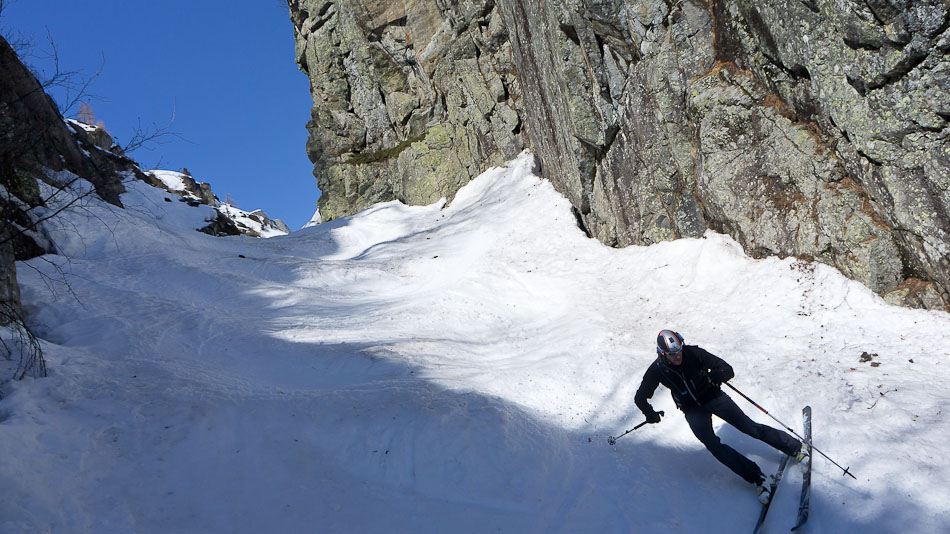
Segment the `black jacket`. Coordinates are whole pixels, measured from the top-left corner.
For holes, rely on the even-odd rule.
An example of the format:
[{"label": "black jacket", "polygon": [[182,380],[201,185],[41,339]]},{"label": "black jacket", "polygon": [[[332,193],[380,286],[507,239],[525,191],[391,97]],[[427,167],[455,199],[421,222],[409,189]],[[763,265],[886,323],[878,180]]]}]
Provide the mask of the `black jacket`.
[{"label": "black jacket", "polygon": [[664,357],[658,356],[645,373],[635,396],[635,403],[646,416],[654,411],[648,401],[653,395],[658,385],[662,384],[670,389],[675,403],[681,410],[702,405],[721,393],[720,384],[734,377],[734,372],[731,366],[720,358],[697,346],[685,345],[683,349],[683,360],[680,366],[671,366]]}]

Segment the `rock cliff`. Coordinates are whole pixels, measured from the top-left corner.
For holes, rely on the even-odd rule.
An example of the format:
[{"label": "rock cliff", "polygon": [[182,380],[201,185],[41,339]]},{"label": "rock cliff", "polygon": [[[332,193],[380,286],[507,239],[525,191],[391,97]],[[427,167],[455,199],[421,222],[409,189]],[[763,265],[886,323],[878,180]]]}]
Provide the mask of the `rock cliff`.
[{"label": "rock cliff", "polygon": [[708,227],[732,235],[753,256],[796,256],[831,264],[898,305],[950,309],[950,59],[950,3],[943,0],[560,0],[451,1],[290,0],[298,65],[310,78],[314,103],[308,148],[322,196],[318,204],[324,220],[350,214],[376,201],[395,199],[416,205],[451,195],[471,177],[527,147],[535,153],[546,176],[573,202],[579,222],[589,234],[614,247],[701,235]]},{"label": "rock cliff", "polygon": [[307,148],[320,189],[324,192],[318,203],[323,221],[354,213],[378,201],[396,199],[411,204],[431,203],[443,197],[451,198],[457,190],[487,167],[511,159],[524,149],[520,91],[508,35],[499,12],[491,1],[452,3],[438,0],[406,1],[348,1],[330,2],[295,0],[289,1],[296,34],[297,65],[309,76],[313,101]]},{"label": "rock cliff", "polygon": [[0,36],[0,306],[19,314],[19,295],[14,261],[31,258],[53,250],[37,224],[45,215],[38,215],[46,202],[40,193],[37,182],[45,182],[54,187],[67,185],[58,182],[61,170],[74,177],[80,177],[93,184],[96,194],[108,202],[121,206],[119,196],[123,191],[122,176],[134,176],[137,169],[133,162],[119,153],[114,153],[99,146],[101,139],[64,120],[57,107],[36,78],[20,60],[15,51],[4,38]]}]

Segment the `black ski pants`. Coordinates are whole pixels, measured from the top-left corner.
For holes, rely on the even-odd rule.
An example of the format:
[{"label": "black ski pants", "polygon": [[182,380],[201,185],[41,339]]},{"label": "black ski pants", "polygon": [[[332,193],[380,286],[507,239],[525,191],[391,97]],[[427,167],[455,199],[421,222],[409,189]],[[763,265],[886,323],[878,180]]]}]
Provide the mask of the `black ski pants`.
[{"label": "black ski pants", "polygon": [[712,415],[717,416],[743,433],[766,443],[785,454],[795,456],[801,447],[801,442],[786,432],[755,422],[744,413],[728,395],[721,392],[716,397],[698,407],[685,408],[684,414],[693,433],[714,456],[718,460],[749,483],[757,483],[763,474],[758,465],[729,446],[722,443],[713,430]]}]

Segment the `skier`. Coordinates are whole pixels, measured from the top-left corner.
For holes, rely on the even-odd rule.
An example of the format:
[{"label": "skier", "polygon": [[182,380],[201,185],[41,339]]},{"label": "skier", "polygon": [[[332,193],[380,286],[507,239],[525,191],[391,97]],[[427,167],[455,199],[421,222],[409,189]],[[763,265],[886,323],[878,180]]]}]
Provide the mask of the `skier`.
[{"label": "skier", "polygon": [[683,345],[683,336],[671,330],[662,330],[657,337],[657,359],[646,371],[635,397],[635,403],[645,416],[648,423],[660,423],[660,416],[648,402],[660,383],[669,388],[677,407],[683,412],[692,432],[717,459],[746,481],[756,485],[760,502],[767,503],[770,498],[771,476],[766,477],[757,464],[727,445],[723,444],[713,430],[712,415],[716,415],[742,432],[766,443],[801,463],[807,455],[807,450],[798,439],[783,431],[753,421],[720,388],[721,384],[733,378],[734,374],[732,367],[722,359],[696,345]]}]

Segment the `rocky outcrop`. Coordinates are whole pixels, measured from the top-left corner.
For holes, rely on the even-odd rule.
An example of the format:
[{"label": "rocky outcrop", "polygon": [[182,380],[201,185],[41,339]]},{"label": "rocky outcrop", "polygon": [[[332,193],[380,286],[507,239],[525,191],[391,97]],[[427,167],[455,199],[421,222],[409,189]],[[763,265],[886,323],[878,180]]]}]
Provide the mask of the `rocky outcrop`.
[{"label": "rocky outcrop", "polygon": [[[214,236],[245,235],[251,237],[269,237],[291,233],[289,229],[280,219],[271,219],[261,210],[247,212],[229,204],[222,203],[213,192],[209,183],[196,181],[186,168],[181,171],[153,170],[145,172],[145,181],[153,186],[171,193],[180,201],[194,207],[205,205],[215,209],[215,216],[206,220],[209,224],[196,230]],[[166,196],[165,201],[172,202],[171,198]]]},{"label": "rocky outcrop", "polygon": [[[944,1],[874,0],[835,2],[815,0],[794,2],[715,2],[712,9],[717,21],[715,48],[718,59],[751,73],[769,94],[785,105],[785,116],[813,130],[820,148],[829,152],[839,170],[813,173],[817,179],[854,192],[847,203],[819,204],[814,211],[825,230],[816,237],[826,244],[818,257],[882,293],[891,292],[892,301],[934,307],[934,300],[950,303],[950,148],[948,141],[950,112],[950,4]],[[840,237],[837,243],[826,238],[830,230]],[[817,158],[797,158],[806,166]]]},{"label": "rocky outcrop", "polygon": [[897,304],[944,309],[950,305],[950,150],[947,125],[950,120],[950,6],[944,0],[598,0],[411,2],[407,1],[290,1],[297,38],[298,63],[311,80],[314,103],[308,148],[322,194],[319,205],[324,220],[350,214],[375,201],[394,199],[421,204],[452,193],[471,176],[526,146],[536,153],[546,176],[571,200],[581,225],[593,236],[615,247],[700,235],[709,227],[732,235],[752,256],[796,256],[828,263]]},{"label": "rocky outcrop", "polygon": [[180,172],[163,170],[152,170],[145,172],[145,181],[151,185],[174,194],[185,200],[192,200],[199,204],[215,207],[220,205],[220,200],[212,191],[210,184],[196,181],[186,168]]},{"label": "rocky outcrop", "polygon": [[79,137],[64,120],[55,104],[32,73],[22,63],[14,50],[4,38],[0,36],[0,193],[0,270],[0,304],[20,308],[13,260],[23,260],[51,251],[51,243],[41,237],[42,232],[36,225],[33,208],[45,204],[36,183],[45,182],[54,187],[67,186],[59,181],[65,170],[69,176],[82,178],[93,184],[96,194],[107,201],[120,206],[119,196],[124,190],[122,178],[142,175],[131,160],[97,146],[97,137],[89,135]]},{"label": "rocky outcrop", "polygon": [[[641,2],[632,8],[618,2],[540,8],[536,2],[500,3],[512,35],[527,109],[549,102],[550,116],[527,112],[527,134],[551,180],[560,183],[592,235],[613,245],[642,244],[684,236],[697,236],[708,227],[733,235],[752,256],[800,256],[829,263],[883,295],[899,287],[909,275],[934,282],[925,292],[943,294],[941,307],[947,304],[949,225],[946,188],[948,165],[939,161],[948,148],[945,127],[938,122],[948,92],[938,87],[948,63],[938,44],[938,23],[927,38],[919,37],[918,49],[933,52],[902,82],[875,86],[876,94],[861,93],[848,81],[847,69],[858,69],[873,78],[875,55],[836,33],[854,13],[835,3],[769,2]],[[889,133],[882,130],[897,100],[932,120],[929,130],[910,120],[891,120]],[[889,158],[867,155],[880,137],[906,144]],[[907,290],[896,300],[913,305],[936,300]],[[572,61],[544,64],[544,60],[565,47],[577,57]],[[576,72],[582,72],[590,90],[577,92]],[[932,4],[939,20],[946,20],[946,4]],[[928,163],[922,156],[931,152],[938,156]],[[861,141],[847,131],[861,131]]]},{"label": "rocky outcrop", "polygon": [[15,171],[32,175],[43,180],[49,177],[36,175],[39,166],[54,172],[66,170],[92,183],[101,199],[120,206],[119,196],[124,190],[119,174],[133,172],[134,162],[97,146],[94,137],[77,138],[37,79],[22,63],[11,46],[0,36],[0,137],[0,161],[7,173]]},{"label": "rocky outcrop", "polygon": [[410,204],[432,203],[442,197],[452,198],[457,190],[489,165],[501,164],[524,150],[519,109],[520,89],[504,24],[492,1],[450,2],[435,0],[409,1],[335,1],[290,0],[291,14],[296,34],[296,55],[298,67],[309,76],[313,101],[307,148],[322,195],[318,203],[323,221],[354,213],[378,201],[397,199]]}]

